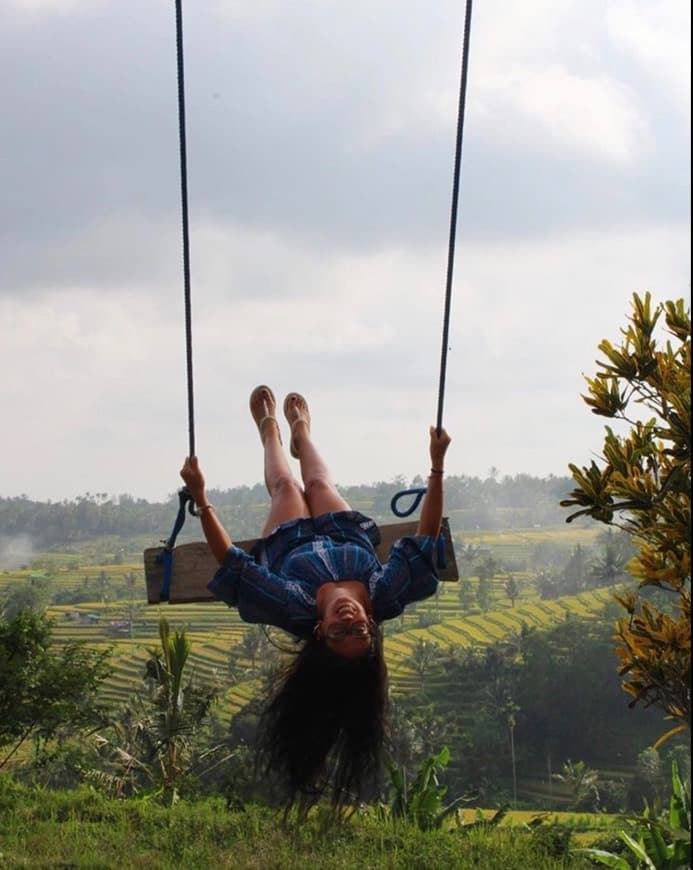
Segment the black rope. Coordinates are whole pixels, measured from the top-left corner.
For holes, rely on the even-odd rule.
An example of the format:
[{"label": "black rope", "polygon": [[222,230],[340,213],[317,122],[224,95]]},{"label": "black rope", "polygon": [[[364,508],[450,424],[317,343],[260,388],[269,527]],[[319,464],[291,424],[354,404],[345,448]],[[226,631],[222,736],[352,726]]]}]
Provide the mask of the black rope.
[{"label": "black rope", "polygon": [[472,0],[467,0],[466,5],[458,110],[457,131],[451,211],[445,298],[439,388],[438,392],[437,431],[439,436],[442,428],[443,410],[447,361],[454,261],[458,206],[464,120],[466,97],[472,4]]},{"label": "black rope", "polygon": [[191,299],[188,206],[187,183],[187,158],[185,112],[184,65],[183,48],[182,0],[176,0],[176,32],[179,134],[180,156],[181,202],[183,247],[186,353],[188,423],[189,443],[189,456],[195,455],[194,407],[193,376]]},{"label": "black rope", "polygon": [[[195,455],[194,406],[190,270],[188,203],[187,186],[187,152],[186,137],[182,7],[182,0],[176,0],[176,32],[180,162],[185,316],[189,456]],[[464,121],[465,112],[472,5],[472,0],[467,0],[466,5],[458,109],[457,128],[450,224],[440,371],[436,428],[439,435],[442,428],[443,410],[446,376],[456,236]]]}]

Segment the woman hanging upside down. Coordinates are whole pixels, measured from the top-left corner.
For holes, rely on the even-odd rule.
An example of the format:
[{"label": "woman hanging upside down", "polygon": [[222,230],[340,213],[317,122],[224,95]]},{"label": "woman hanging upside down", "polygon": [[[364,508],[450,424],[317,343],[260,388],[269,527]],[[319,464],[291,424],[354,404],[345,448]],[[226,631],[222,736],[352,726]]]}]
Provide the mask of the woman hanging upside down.
[{"label": "woman hanging upside down", "polygon": [[251,392],[250,409],[263,443],[265,481],[272,501],[262,537],[250,555],[234,545],[206,497],[205,480],[196,457],[186,459],[181,475],[198,510],[206,540],[220,567],[209,586],[214,595],[236,609],[244,621],[280,627],[303,640],[300,650],[282,674],[264,711],[259,734],[260,753],[268,772],[276,772],[287,782],[289,803],[312,804],[331,783],[333,803],[340,805],[360,797],[378,772],[385,731],[387,680],[380,624],[401,614],[406,605],[433,595],[438,582],[434,559],[443,506],[443,461],[451,439],[445,430],[430,429],[431,472],[416,534],[396,541],[385,564],[379,563],[375,549],[380,537],[375,521],[351,509],[337,490],[311,438],[308,402],[298,392],[287,395],[283,410],[291,429],[290,452],[300,463],[303,486],[295,480],[282,446],[274,394],[264,384]]}]

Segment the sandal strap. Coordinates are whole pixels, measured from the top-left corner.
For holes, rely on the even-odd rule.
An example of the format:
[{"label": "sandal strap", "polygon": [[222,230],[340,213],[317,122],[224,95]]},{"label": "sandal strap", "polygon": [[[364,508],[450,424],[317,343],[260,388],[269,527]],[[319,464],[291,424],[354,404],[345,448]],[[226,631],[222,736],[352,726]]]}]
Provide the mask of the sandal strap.
[{"label": "sandal strap", "polygon": [[269,422],[273,422],[276,425],[280,443],[282,444],[281,433],[278,422],[276,417],[272,415],[267,414],[257,422],[257,427],[259,432],[262,440],[264,426]]}]

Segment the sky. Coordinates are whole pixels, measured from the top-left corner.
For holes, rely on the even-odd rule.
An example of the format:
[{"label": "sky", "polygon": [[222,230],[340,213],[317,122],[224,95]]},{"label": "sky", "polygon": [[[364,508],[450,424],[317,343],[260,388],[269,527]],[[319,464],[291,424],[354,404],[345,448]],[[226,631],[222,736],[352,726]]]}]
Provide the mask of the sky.
[{"label": "sky", "polygon": [[[271,386],[279,400],[295,389],[310,400],[313,434],[339,484],[371,483],[428,473],[428,427],[436,418],[464,2],[397,0],[191,0],[183,8],[185,61],[196,448],[210,487],[228,488],[262,481],[261,446],[247,406],[251,389],[261,382]],[[617,342],[634,294],[650,291],[656,301],[690,296],[690,6],[683,0],[526,0],[477,0],[473,13],[444,414],[452,439],[445,470],[454,475],[568,475],[568,463],[588,464],[599,453],[604,425],[581,400],[602,337]],[[96,492],[162,501],[177,489],[188,438],[174,4],[163,0],[0,0],[0,371],[0,496],[58,500]]]}]

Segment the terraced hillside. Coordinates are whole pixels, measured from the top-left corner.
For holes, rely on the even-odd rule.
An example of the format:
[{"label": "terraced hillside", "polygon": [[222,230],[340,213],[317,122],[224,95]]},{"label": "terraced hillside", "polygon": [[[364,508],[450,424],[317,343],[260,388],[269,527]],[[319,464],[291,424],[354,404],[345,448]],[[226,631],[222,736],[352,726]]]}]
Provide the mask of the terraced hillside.
[{"label": "terraced hillside", "polygon": [[422,628],[414,628],[393,632],[388,631],[386,649],[391,685],[395,696],[418,687],[419,677],[413,662],[416,647],[422,641],[444,652],[452,647],[482,647],[490,642],[501,641],[521,631],[523,626],[545,628],[558,624],[569,614],[587,618],[595,618],[603,612],[604,607],[613,597],[614,590],[610,587],[592,590],[579,595],[563,597],[552,601],[541,601],[537,597],[516,603],[515,607],[503,606],[483,613],[466,615],[450,610],[447,615],[442,615],[441,622]]},{"label": "terraced hillside", "polygon": [[[232,611],[220,604],[163,606],[145,611],[147,618],[133,622],[114,617],[113,608],[96,603],[50,607],[49,613],[55,619],[55,640],[81,640],[96,648],[113,648],[114,673],[105,686],[106,697],[120,705],[139,682],[148,648],[156,645],[158,614],[164,615],[175,628],[184,628],[193,643],[192,665],[197,676],[204,681],[221,683],[225,688],[225,710],[233,714],[251,697],[266,661],[266,655],[260,654],[254,663],[244,651],[243,641],[250,628]],[[452,646],[478,646],[507,637],[521,630],[522,625],[548,627],[562,621],[567,613],[590,617],[600,613],[614,593],[610,587],[549,601],[542,601],[535,596],[519,600],[513,608],[497,598],[493,609],[485,613],[463,614],[453,586],[445,586],[438,601],[424,602],[411,609],[404,618],[389,622],[386,627],[386,654],[394,694],[405,692],[416,685],[416,673],[410,662],[415,645],[422,640],[435,645],[443,652]],[[417,627],[418,621],[439,620],[425,627]]]},{"label": "terraced hillside", "polygon": [[[196,675],[205,682],[218,682],[224,689],[223,713],[231,715],[243,707],[253,695],[270,659],[274,659],[278,653],[263,637],[253,661],[244,643],[249,632],[256,630],[242,623],[236,615],[221,605],[190,606],[149,611],[149,620],[135,625],[132,630],[122,627],[123,620],[109,620],[104,608],[90,608],[83,611],[88,622],[75,624],[75,608],[55,607],[49,611],[55,619],[55,636],[57,640],[80,639],[88,642],[91,647],[112,647],[114,672],[104,688],[107,698],[117,705],[122,704],[133,689],[139,685],[148,648],[157,645],[156,621],[160,612],[177,628],[184,627],[193,643],[191,662]],[[501,606],[487,612],[465,615],[453,606],[445,607],[453,593],[446,591],[441,595],[440,620],[421,628],[416,625],[417,617],[424,622],[437,618],[434,604],[421,604],[403,620],[395,620],[386,627],[386,654],[393,694],[397,695],[417,687],[419,678],[413,659],[416,647],[422,640],[444,652],[453,647],[485,646],[489,641],[501,640],[521,630],[523,623],[529,626],[548,627],[562,621],[568,613],[595,618],[614,594],[612,589],[600,589],[548,602],[530,600],[518,602],[515,607]]]},{"label": "terraced hillside", "polygon": [[[95,647],[113,649],[114,672],[104,688],[107,699],[119,706],[139,684],[148,648],[156,644],[158,616],[165,615],[174,628],[185,628],[193,643],[192,664],[199,679],[218,682],[223,688],[222,716],[230,715],[242,708],[253,695],[264,672],[279,653],[263,636],[252,641],[248,634],[259,630],[243,623],[233,611],[217,603],[150,607],[145,604],[143,571],[140,563],[85,564],[78,554],[46,554],[22,570],[0,572],[0,595],[19,586],[50,589],[49,613],[54,619],[56,640],[82,640]],[[442,584],[438,596],[409,608],[403,616],[386,624],[386,649],[393,691],[398,695],[416,686],[418,678],[411,655],[422,640],[444,651],[453,646],[481,646],[519,631],[523,624],[545,628],[563,619],[566,613],[593,616],[600,612],[614,592],[607,588],[551,601],[542,601],[534,588],[531,571],[526,570],[537,552],[550,547],[568,554],[576,544],[588,546],[595,539],[595,529],[563,526],[553,529],[532,529],[501,532],[469,531],[456,541],[457,547],[475,547],[479,553],[491,553],[498,564],[508,566],[521,590],[513,606],[504,589],[508,574],[500,570],[489,582],[488,609],[483,613],[475,600],[462,605],[459,583]],[[474,594],[479,578],[472,576],[464,580]],[[93,561],[92,548],[86,561]]]}]

